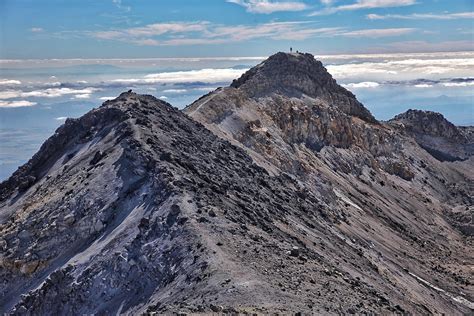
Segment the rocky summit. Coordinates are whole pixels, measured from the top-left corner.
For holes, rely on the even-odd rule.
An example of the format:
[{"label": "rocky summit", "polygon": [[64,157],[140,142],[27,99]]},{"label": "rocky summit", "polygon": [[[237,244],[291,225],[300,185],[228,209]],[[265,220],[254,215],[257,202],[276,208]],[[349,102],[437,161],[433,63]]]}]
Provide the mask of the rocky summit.
[{"label": "rocky summit", "polygon": [[414,138],[418,144],[432,154],[436,158],[441,161],[450,161],[463,160],[467,159],[474,154],[474,127],[457,127],[447,120],[439,113],[429,111],[409,110],[406,112],[398,115],[389,121],[391,125],[399,127],[401,131],[406,133]]},{"label": "rocky summit", "polygon": [[217,89],[180,111],[155,97],[127,92],[78,119],[68,119],[27,163],[0,185],[0,313],[16,315],[149,314],[221,313],[240,314],[470,314],[474,310],[473,263],[473,200],[474,168],[472,127],[457,127],[433,112],[409,111],[387,122],[378,122],[353,94],[337,84],[319,61],[309,54],[276,53],[227,87]]}]

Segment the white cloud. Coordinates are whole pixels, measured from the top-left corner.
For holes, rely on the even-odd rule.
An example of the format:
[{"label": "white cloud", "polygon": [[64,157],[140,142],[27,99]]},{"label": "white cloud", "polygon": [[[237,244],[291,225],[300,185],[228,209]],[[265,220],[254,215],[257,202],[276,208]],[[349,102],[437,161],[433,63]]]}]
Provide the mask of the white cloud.
[{"label": "white cloud", "polygon": [[294,40],[303,40],[315,36],[324,37],[337,36],[341,34],[344,29],[340,27],[330,27],[326,28],[316,28],[302,29],[285,32],[274,36],[273,39]]},{"label": "white cloud", "polygon": [[339,6],[337,10],[348,10],[369,9],[376,8],[397,7],[413,5],[416,3],[416,0],[358,0],[352,4]]},{"label": "white cloud", "polygon": [[358,83],[354,83],[344,84],[343,86],[350,89],[351,88],[356,88],[354,89],[361,88],[375,88],[379,86],[380,84],[376,82],[360,82]]},{"label": "white cloud", "polygon": [[5,90],[0,92],[0,100],[3,99],[9,99],[21,97],[23,92],[18,90]]},{"label": "white cloud", "polygon": [[174,93],[178,94],[185,93],[188,91],[185,89],[167,89],[162,91],[164,92],[162,93]]},{"label": "white cloud", "polygon": [[24,107],[28,107],[33,106],[37,104],[36,102],[32,102],[24,100],[18,100],[16,101],[0,101],[0,108],[9,108]]},{"label": "white cloud", "polygon": [[[206,31],[206,26],[210,23],[205,21],[198,22],[179,22],[157,23],[146,25],[142,27],[137,27],[121,30],[101,31],[93,33],[93,36],[100,39],[117,40],[127,40],[139,42],[144,45],[147,45],[146,40],[151,40],[146,37],[159,36],[169,34],[173,34],[193,32],[201,32]],[[148,45],[155,44],[150,42]]]},{"label": "white cloud", "polygon": [[474,81],[471,81],[467,82],[450,82],[442,83],[443,86],[448,87],[461,87],[474,86]]},{"label": "white cloud", "polygon": [[268,14],[275,12],[288,11],[301,11],[307,9],[308,7],[305,3],[296,1],[281,1],[259,0],[227,0],[227,2],[236,4],[246,8],[246,11],[251,13]]},{"label": "white cloud", "polygon": [[341,35],[343,36],[350,37],[361,37],[376,38],[385,37],[398,36],[408,34],[413,32],[417,29],[411,28],[388,28],[386,29],[367,29],[351,31],[342,33]]},{"label": "white cloud", "polygon": [[424,14],[416,13],[406,15],[392,14],[383,15],[373,14],[368,14],[366,17],[371,20],[397,19],[414,20],[430,19],[439,20],[465,19],[474,19],[474,12],[461,12],[457,13],[450,13],[436,14],[428,13]]},{"label": "white cloud", "polygon": [[436,87],[439,92],[443,87],[450,88],[463,88],[470,87],[474,86],[474,78],[442,78],[444,79],[426,80],[422,80],[418,79],[412,80],[393,80],[377,82],[370,82],[372,81],[344,84],[342,84],[345,88],[350,89],[365,89],[376,88],[383,85],[388,86],[401,86],[412,87],[416,89],[428,89]]},{"label": "white cloud", "polygon": [[0,92],[0,99],[26,98],[31,97],[37,97],[54,98],[72,94],[79,95],[89,95],[100,89],[96,88],[88,87],[90,88],[79,89],[63,88],[50,88],[42,90],[35,90],[26,92],[21,90],[8,90]]},{"label": "white cloud", "polygon": [[20,85],[21,83],[21,81],[17,80],[1,79],[0,80],[0,85]]},{"label": "white cloud", "polygon": [[42,84],[44,85],[42,86],[49,87],[57,87],[61,86],[61,82],[47,82]]},{"label": "white cloud", "polygon": [[89,99],[91,96],[91,94],[84,93],[86,94],[78,94],[74,95],[74,98],[77,99]]},{"label": "white cloud", "polygon": [[138,45],[155,46],[179,46],[184,45],[219,44],[233,42],[237,42],[265,38],[277,40],[285,39],[298,40],[302,40],[316,36],[333,36],[344,29],[337,27],[319,28],[315,28],[312,21],[300,21],[272,22],[253,25],[235,25],[229,26],[217,24],[212,24],[206,21],[199,22],[177,22],[152,24],[137,28],[132,28],[120,30],[115,30],[95,32],[88,34],[99,39],[121,41]]},{"label": "white cloud", "polygon": [[[172,72],[167,72],[147,75],[142,78],[114,79],[112,82],[127,84],[144,84],[167,83],[178,83],[201,82],[208,83],[225,82],[229,82],[243,74],[243,73],[249,69],[241,69],[225,68],[223,69],[206,69]],[[171,89],[163,91],[166,93],[173,89]],[[175,92],[180,90],[174,90]]]},{"label": "white cloud", "polygon": [[112,100],[116,98],[117,97],[107,96],[103,96],[105,97],[101,97],[98,99],[104,101],[111,100]]},{"label": "white cloud", "polygon": [[169,98],[165,96],[160,96],[159,99],[163,100],[167,100]]},{"label": "white cloud", "polygon": [[320,11],[313,12],[308,16],[315,16],[322,15],[331,14],[342,11],[348,11],[364,9],[384,8],[391,7],[397,7],[414,5],[416,2],[416,0],[357,0],[355,3],[333,7],[329,7]]},{"label": "white cloud", "polygon": [[177,22],[152,24],[137,28],[132,28],[120,30],[103,31],[92,33],[92,36],[100,39],[120,41],[139,45],[156,46],[208,45],[230,43],[261,39],[284,40],[300,41],[316,37],[331,37],[335,36],[356,37],[370,37],[374,38],[403,35],[416,31],[412,28],[365,29],[363,30],[351,30],[341,27],[326,27],[320,28],[314,27],[314,22],[310,21],[297,21],[275,22],[264,23],[255,25],[234,25],[230,26],[215,24],[205,21],[199,22]]},{"label": "white cloud", "polygon": [[132,44],[133,43],[143,46],[157,46],[161,44],[159,41],[152,39],[138,39],[136,40],[132,40]]},{"label": "white cloud", "polygon": [[42,32],[43,32],[43,29],[39,27],[32,27],[30,30],[30,31],[35,33]]},{"label": "white cloud", "polygon": [[401,59],[400,55],[388,55],[384,57],[380,57],[380,61],[371,61],[355,62],[340,64],[326,65],[327,70],[337,79],[346,82],[361,82],[368,81],[375,82],[409,80],[413,80],[421,78],[429,79],[452,78],[468,78],[472,76],[472,70],[474,67],[474,58],[443,58],[441,54],[440,57],[425,57],[421,55],[415,55],[411,58]]},{"label": "white cloud", "polygon": [[67,117],[56,117],[55,120],[59,121],[63,121],[67,119]]}]

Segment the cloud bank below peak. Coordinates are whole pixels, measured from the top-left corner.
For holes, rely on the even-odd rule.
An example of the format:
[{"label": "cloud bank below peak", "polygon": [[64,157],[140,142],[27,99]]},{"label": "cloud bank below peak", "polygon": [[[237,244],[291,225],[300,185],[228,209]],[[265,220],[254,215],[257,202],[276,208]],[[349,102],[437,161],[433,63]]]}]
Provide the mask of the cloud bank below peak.
[{"label": "cloud bank below peak", "polygon": [[[101,65],[116,64],[122,66],[111,69],[106,78],[97,78],[95,74],[81,73],[81,67],[65,68],[69,71],[54,77],[47,75],[40,81],[32,81],[31,76],[21,77],[16,71],[12,72],[12,77],[0,78],[4,85],[0,86],[0,108],[29,107],[39,104],[67,101],[82,102],[98,100],[103,101],[120,92],[129,89],[157,95],[167,97],[172,104],[186,104],[201,94],[222,86],[226,86],[239,77],[252,66],[265,59],[265,57],[231,57],[219,67],[212,67],[217,62],[213,59],[204,61],[198,58],[186,60],[189,67],[192,63],[194,68],[170,70],[170,63],[182,64],[185,59],[133,60],[121,59],[105,60],[54,60],[56,69],[62,69],[59,65],[69,65],[73,62],[87,64],[96,63],[101,70]],[[461,89],[469,90],[474,83],[472,72],[474,65],[474,52],[446,52],[442,53],[382,54],[338,55],[320,55],[315,57],[322,61],[328,70],[339,83],[350,89],[362,90],[367,89],[373,91],[390,87],[404,87],[418,89],[449,89],[453,93],[460,93]],[[5,64],[9,67],[23,67],[27,65],[43,65],[42,60],[33,60],[20,63],[13,60]],[[150,64],[166,62],[166,67],[150,69]]]}]

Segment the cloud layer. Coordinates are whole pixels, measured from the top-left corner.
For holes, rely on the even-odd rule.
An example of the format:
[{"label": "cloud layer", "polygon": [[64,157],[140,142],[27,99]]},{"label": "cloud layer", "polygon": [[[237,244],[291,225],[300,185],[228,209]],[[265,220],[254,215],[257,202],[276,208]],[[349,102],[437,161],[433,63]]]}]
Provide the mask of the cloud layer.
[{"label": "cloud layer", "polygon": [[247,12],[253,13],[268,14],[276,12],[285,11],[301,11],[307,9],[308,7],[305,3],[296,1],[281,1],[259,0],[227,0],[227,2],[237,4],[245,8],[246,8]]},{"label": "cloud layer", "polygon": [[9,86],[20,85],[21,83],[21,81],[17,80],[1,79],[0,80],[0,86]]},{"label": "cloud layer", "polygon": [[361,37],[376,38],[385,37],[398,36],[408,34],[413,32],[417,30],[414,28],[387,28],[385,29],[371,29],[359,30],[347,32],[342,33],[343,36],[350,37]]},{"label": "cloud layer", "polygon": [[327,15],[342,11],[349,11],[365,9],[385,8],[392,7],[398,7],[414,5],[416,2],[416,0],[357,0],[356,2],[349,4],[342,5],[333,7],[328,7],[322,10],[313,12],[308,15],[310,16]]},{"label": "cloud layer", "polygon": [[[201,58],[189,59],[131,60],[113,60],[119,67],[113,68],[114,72],[107,75],[107,79],[98,81],[95,75],[80,78],[80,68],[72,68],[74,75],[68,73],[66,78],[75,78],[71,82],[58,75],[52,79],[50,75],[45,75],[44,80],[37,82],[22,77],[0,78],[0,108],[29,107],[46,102],[51,103],[68,101],[69,102],[102,101],[111,99],[121,91],[131,89],[144,93],[152,93],[158,97],[167,97],[174,105],[177,99],[181,102],[190,102],[200,95],[221,86],[225,86],[240,76],[250,67],[261,61],[265,57],[244,58],[234,57],[227,60],[228,65],[240,64],[238,66],[223,68],[200,68],[203,62]],[[418,89],[442,88],[447,89],[468,89],[473,86],[472,71],[474,67],[474,52],[463,52],[451,53],[378,54],[340,55],[316,56],[322,60],[328,70],[339,83],[352,90],[377,89],[389,86],[408,86]],[[181,65],[195,63],[196,69],[176,71],[150,71],[149,64],[156,63],[173,63]],[[113,61],[101,60],[82,60],[83,65],[92,63],[107,65]],[[55,60],[63,65],[82,62],[77,60]],[[12,60],[9,66],[23,67],[26,62],[18,63]],[[43,65],[42,60],[30,61],[32,65]],[[208,59],[207,65],[216,64],[216,59]],[[332,32],[341,32],[339,29]],[[142,65],[138,69],[137,64]]]},{"label": "cloud layer", "polygon": [[92,87],[81,89],[74,89],[62,87],[63,88],[52,88],[37,90],[28,91],[16,90],[6,90],[0,92],[0,99],[29,98],[27,97],[48,98],[55,98],[60,97],[66,95],[75,95],[80,97],[78,98],[86,98],[83,96],[92,94],[94,92],[100,90],[97,88],[92,88]]},{"label": "cloud layer", "polygon": [[309,21],[272,22],[253,25],[238,25],[228,26],[216,24],[206,21],[188,22],[158,23],[133,28],[94,32],[90,32],[87,34],[98,39],[126,42],[139,45],[150,46],[206,45],[239,42],[261,39],[280,40],[305,40],[314,37],[362,37],[373,38],[397,36],[415,32],[416,28],[393,28],[352,30],[344,27],[315,27],[315,22]]},{"label": "cloud layer", "polygon": [[166,72],[146,75],[142,78],[115,79],[111,82],[129,84],[152,84],[187,83],[199,82],[210,83],[229,82],[243,74],[247,69],[236,69],[231,68],[227,69],[207,69],[172,72]]},{"label": "cloud layer", "polygon": [[38,103],[24,100],[17,100],[15,101],[0,101],[0,108],[11,108],[24,107],[28,107],[36,105]]},{"label": "cloud layer", "polygon": [[474,12],[460,12],[458,13],[445,13],[441,14],[423,13],[416,13],[404,15],[396,14],[378,15],[380,14],[368,14],[366,17],[371,20],[382,20],[391,19],[414,20],[423,20],[427,19],[442,20],[466,19],[474,19]]}]

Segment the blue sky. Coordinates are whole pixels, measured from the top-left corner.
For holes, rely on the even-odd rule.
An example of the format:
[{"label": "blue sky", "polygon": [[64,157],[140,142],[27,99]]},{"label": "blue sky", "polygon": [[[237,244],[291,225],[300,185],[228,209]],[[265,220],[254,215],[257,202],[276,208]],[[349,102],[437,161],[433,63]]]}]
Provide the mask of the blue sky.
[{"label": "blue sky", "polygon": [[101,58],[229,56],[266,56],[276,51],[285,50],[290,46],[317,54],[395,52],[457,51],[473,50],[473,0],[279,0],[175,0],[171,1],[143,0],[0,0],[0,59],[47,58]]}]

